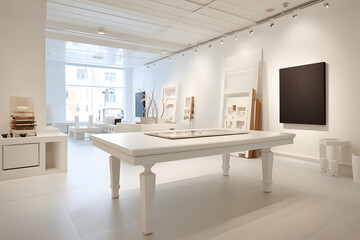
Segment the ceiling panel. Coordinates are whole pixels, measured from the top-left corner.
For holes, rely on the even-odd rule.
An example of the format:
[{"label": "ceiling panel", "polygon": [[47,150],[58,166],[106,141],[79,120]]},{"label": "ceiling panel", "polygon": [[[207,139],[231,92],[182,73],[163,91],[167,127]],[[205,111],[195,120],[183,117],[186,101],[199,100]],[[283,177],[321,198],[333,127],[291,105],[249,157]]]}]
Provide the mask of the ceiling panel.
[{"label": "ceiling panel", "polygon": [[184,10],[185,10],[189,12],[193,12],[199,9],[201,6],[198,5],[200,4],[196,4],[185,0],[170,0],[172,1],[166,0],[153,0],[151,1],[161,3],[163,4],[178,8]]},{"label": "ceiling panel", "polygon": [[216,1],[211,4],[211,8],[219,10],[229,14],[244,18],[245,19],[252,21],[256,21],[265,17],[266,17],[265,11],[264,13],[256,12],[250,9],[244,8],[228,2],[220,1]]},{"label": "ceiling panel", "polygon": [[228,22],[243,26],[246,25],[251,24],[254,22],[241,17],[219,10],[211,8],[205,8],[200,10],[196,13],[200,14],[217,19],[221,19]]},{"label": "ceiling panel", "polygon": [[134,19],[126,17],[115,15],[101,12],[87,9],[80,9],[75,7],[54,3],[48,3],[47,15],[48,17],[57,16],[76,19],[89,18],[96,20],[99,25],[116,24],[121,26],[124,25],[133,27],[148,28],[156,30],[160,30],[164,28],[169,26],[169,24],[163,23],[160,24],[156,23],[151,23],[137,19]]},{"label": "ceiling panel", "polygon": [[53,22],[60,22],[79,26],[88,27],[93,27],[96,31],[103,26],[107,26],[106,29],[108,30],[120,32],[131,32],[138,33],[142,35],[144,34],[148,34],[155,35],[165,29],[163,28],[159,28],[155,29],[155,25],[151,28],[132,26],[130,25],[113,22],[108,21],[104,21],[94,18],[65,13],[58,14],[51,11],[50,12],[51,15],[46,20]]},{"label": "ceiling panel", "polygon": [[[128,66],[138,63],[150,62],[164,57],[161,51],[165,50],[170,53],[180,51],[187,48],[191,45],[197,44],[221,37],[227,34],[255,24],[285,10],[282,4],[284,0],[48,0],[47,23],[47,35],[52,38],[56,38],[70,42],[96,43],[105,46],[119,46],[137,51],[128,52],[124,55],[104,53],[101,60],[108,63],[113,62]],[[70,53],[62,56],[57,49],[53,47],[58,58],[62,57],[66,60],[71,56],[73,60],[79,61],[81,50],[64,49]],[[96,62],[102,62],[98,59],[92,59],[93,51],[85,50],[84,59],[90,59],[91,63]],[[311,0],[292,0],[288,9],[308,2]],[[97,35],[99,28],[105,29],[105,35]],[[265,10],[272,8],[276,9],[270,13]],[[142,51],[149,52],[149,54],[140,52]]]}]

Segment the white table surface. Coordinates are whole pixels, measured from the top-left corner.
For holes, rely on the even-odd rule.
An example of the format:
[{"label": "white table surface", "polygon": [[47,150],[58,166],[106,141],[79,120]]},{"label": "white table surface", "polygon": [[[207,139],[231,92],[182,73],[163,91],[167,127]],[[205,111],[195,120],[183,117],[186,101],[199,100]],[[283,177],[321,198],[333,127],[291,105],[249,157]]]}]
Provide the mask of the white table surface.
[{"label": "white table surface", "polygon": [[[223,153],[223,148],[230,148],[233,146],[239,148],[240,146],[254,145],[254,148],[249,149],[258,149],[293,143],[294,134],[290,133],[283,133],[260,131],[246,131],[250,134],[210,137],[172,140],[146,135],[142,132],[125,133],[105,134],[92,134],[90,137],[94,145],[105,151],[109,148],[127,155],[128,157],[133,158],[152,155],[157,155],[184,152],[189,152],[199,150],[208,150],[221,149],[219,154]],[[135,165],[141,165],[141,162],[129,160],[128,163]],[[228,152],[237,152],[231,150]],[[211,156],[216,154],[207,154]],[[123,159],[127,161],[129,158]],[[242,152],[242,149],[237,150]]]},{"label": "white table surface", "polygon": [[[125,161],[133,165],[142,165],[145,171],[140,174],[141,205],[142,211],[141,217],[144,235],[153,233],[154,206],[155,184],[156,175],[151,170],[152,166],[157,163],[199,157],[214,155],[222,155],[222,161],[223,175],[228,177],[229,171],[230,153],[247,150],[262,149],[262,161],[263,179],[262,181],[264,192],[271,192],[272,178],[273,156],[270,147],[291,144],[296,134],[259,131],[248,131],[248,134],[210,137],[182,139],[175,139],[173,140],[146,135],[142,132],[107,134],[95,134],[89,135],[93,145],[110,154],[109,160],[112,197],[116,199],[119,195],[120,165],[121,161]],[[206,129],[199,129],[203,131]]]}]

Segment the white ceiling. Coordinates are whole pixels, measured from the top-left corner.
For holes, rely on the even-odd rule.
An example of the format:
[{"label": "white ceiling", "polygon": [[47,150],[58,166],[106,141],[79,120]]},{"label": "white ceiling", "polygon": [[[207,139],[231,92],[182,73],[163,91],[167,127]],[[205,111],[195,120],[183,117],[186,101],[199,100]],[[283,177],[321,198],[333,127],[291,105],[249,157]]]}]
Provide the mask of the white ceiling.
[{"label": "white ceiling", "polygon": [[[56,58],[68,60],[72,58],[77,61],[81,60],[81,53],[88,59],[96,54],[100,54],[106,62],[110,62],[119,67],[130,67],[142,65],[170,54],[226,34],[255,24],[255,23],[284,11],[283,1],[291,2],[287,9],[310,2],[309,0],[182,0],[48,0],[46,30],[48,39],[55,39],[64,41],[47,40],[49,59]],[[75,42],[85,43],[80,50],[76,48]],[[99,28],[105,29],[105,35],[98,35]],[[270,13],[265,10],[273,8],[276,9]],[[105,47],[99,48],[91,45],[100,45]]]}]

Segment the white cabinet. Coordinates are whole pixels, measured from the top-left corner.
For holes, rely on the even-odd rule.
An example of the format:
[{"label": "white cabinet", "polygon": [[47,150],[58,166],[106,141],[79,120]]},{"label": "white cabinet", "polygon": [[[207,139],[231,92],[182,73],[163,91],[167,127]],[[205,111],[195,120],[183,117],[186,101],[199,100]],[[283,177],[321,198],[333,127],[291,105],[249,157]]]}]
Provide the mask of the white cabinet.
[{"label": "white cabinet", "polygon": [[30,144],[8,145],[4,145],[3,148],[3,170],[8,170],[13,169],[30,167],[39,166],[39,144],[37,143],[32,143],[34,144]]},{"label": "white cabinet", "polygon": [[34,136],[22,138],[18,137],[14,138],[0,138],[0,180],[4,180],[39,175],[57,172],[63,172],[67,170],[67,136],[61,133],[48,133],[44,134],[38,134],[38,136]]}]

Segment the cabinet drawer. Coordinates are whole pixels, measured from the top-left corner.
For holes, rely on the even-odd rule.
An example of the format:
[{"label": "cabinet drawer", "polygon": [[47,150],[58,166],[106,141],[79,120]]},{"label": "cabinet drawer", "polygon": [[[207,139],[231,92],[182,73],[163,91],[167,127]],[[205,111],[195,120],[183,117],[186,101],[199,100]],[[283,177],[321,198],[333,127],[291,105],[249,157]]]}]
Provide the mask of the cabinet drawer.
[{"label": "cabinet drawer", "polygon": [[2,161],[3,159],[3,170],[7,170],[19,168],[32,167],[39,166],[39,146],[38,142],[33,144],[29,144],[9,145],[4,145],[2,150],[3,152]]}]

